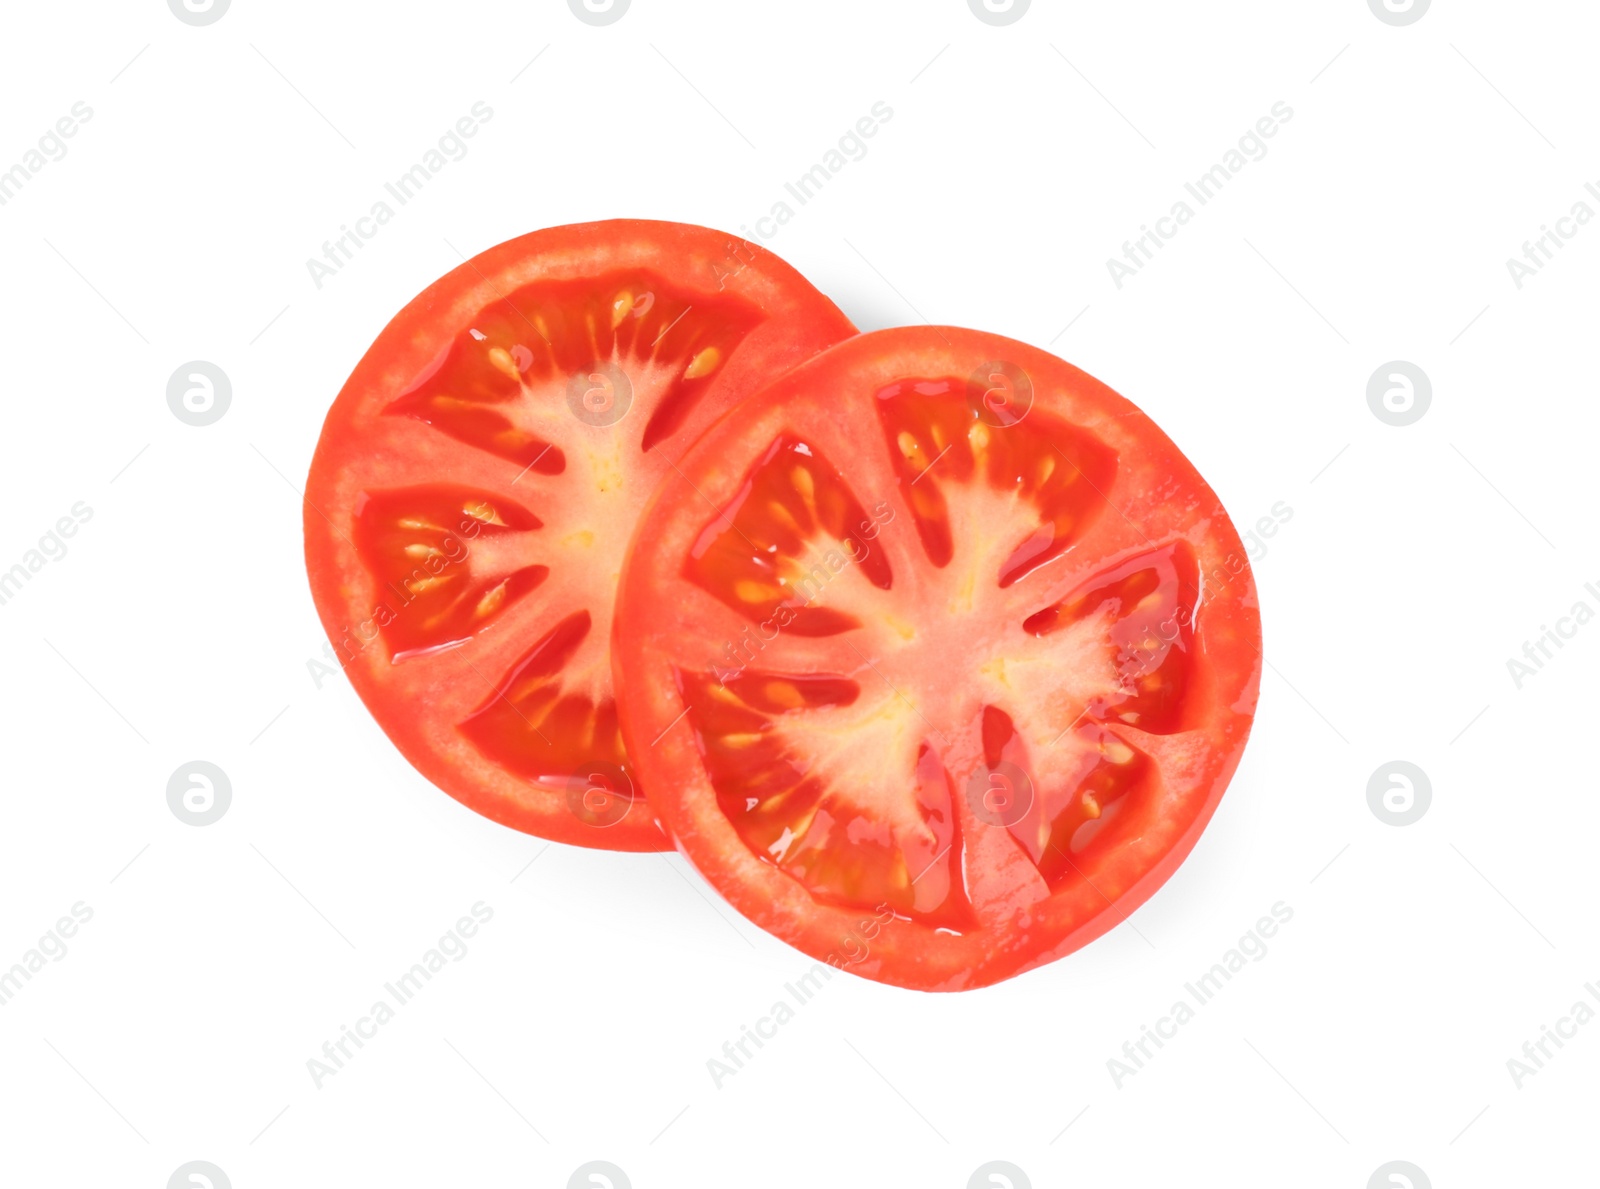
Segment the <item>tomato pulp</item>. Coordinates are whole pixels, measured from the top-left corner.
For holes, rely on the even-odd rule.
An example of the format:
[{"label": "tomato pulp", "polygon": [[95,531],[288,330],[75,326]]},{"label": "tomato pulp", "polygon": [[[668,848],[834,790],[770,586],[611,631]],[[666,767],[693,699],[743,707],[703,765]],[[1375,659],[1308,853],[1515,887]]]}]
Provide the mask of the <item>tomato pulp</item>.
[{"label": "tomato pulp", "polygon": [[859,335],[801,365],[710,428],[662,483],[625,564],[613,640],[623,734],[646,793],[678,846],[714,886],[752,921],[822,961],[904,987],[949,991],[993,983],[1071,952],[1124,919],[1169,877],[1196,842],[1241,758],[1257,698],[1262,653],[1256,593],[1243,545],[1219,501],[1178,448],[1137,408],[1073,366],[1016,341],[962,329],[921,327]]},{"label": "tomato pulp", "polygon": [[390,322],[361,360],[329,411],[307,481],[304,512],[307,565],[316,606],[345,672],[379,725],[423,775],[478,812],[521,830],[566,842],[640,852],[670,846],[633,784],[632,767],[619,736],[609,647],[614,595],[625,549],[647,499],[697,434],[768,379],[855,332],[840,311],[790,267],[764,249],[706,228],[659,222],[621,220],[548,229],[512,240],[475,257],[431,285]]}]

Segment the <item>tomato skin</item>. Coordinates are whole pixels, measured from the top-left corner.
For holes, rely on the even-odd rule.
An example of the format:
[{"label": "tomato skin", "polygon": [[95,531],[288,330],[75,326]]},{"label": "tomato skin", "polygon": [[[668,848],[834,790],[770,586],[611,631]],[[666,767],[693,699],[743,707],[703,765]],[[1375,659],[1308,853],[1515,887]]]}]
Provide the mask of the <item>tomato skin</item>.
[{"label": "tomato skin", "polygon": [[[916,327],[862,334],[811,359],[751,398],[705,433],[653,497],[624,568],[612,649],[623,734],[646,794],[680,851],[744,916],[817,960],[875,980],[911,989],[949,992],[991,985],[1069,954],[1122,922],[1166,881],[1195,846],[1240,762],[1258,698],[1262,655],[1256,591],[1244,546],[1217,497],[1181,453],[1141,410],[1092,377],[1034,347],[981,332],[945,327]],[[1089,429],[1117,450],[1122,477],[1088,535],[1040,569],[1061,593],[1073,585],[1058,576],[1079,567],[1087,574],[1140,555],[1153,543],[1181,541],[1191,550],[1206,593],[1191,644],[1204,672],[1191,695],[1190,722],[1153,733],[1126,731],[1161,772],[1160,795],[1129,808],[1122,843],[1079,882],[1065,881],[1042,899],[1032,891],[1040,878],[1028,856],[999,828],[980,823],[960,797],[950,802],[962,829],[964,870],[993,892],[972,926],[941,931],[901,913],[820,897],[741,839],[708,777],[702,735],[676,721],[690,710],[675,674],[684,663],[683,642],[704,634],[721,609],[693,592],[684,563],[718,509],[729,509],[748,486],[747,467],[786,434],[810,435],[850,480],[868,484],[881,438],[872,427],[871,394],[894,392],[907,377],[964,376],[993,360],[1004,360],[1031,376],[1035,413]],[[928,565],[924,541],[885,529],[881,541],[898,575]],[[900,525],[913,519],[904,491],[884,488],[858,494],[863,506],[882,496]],[[927,690],[962,683],[961,672],[939,653],[928,660]],[[787,640],[794,657],[814,656],[814,642]],[[773,652],[787,645],[776,630]],[[872,681],[865,665],[853,674]]]},{"label": "tomato skin", "polygon": [[[399,613],[382,583],[364,566],[359,546],[374,536],[358,523],[370,491],[446,481],[505,496],[531,507],[528,472],[518,464],[393,413],[398,398],[441,359],[449,344],[487,308],[530,285],[567,283],[630,269],[664,277],[709,306],[736,300],[759,321],[720,364],[691,411],[668,439],[653,444],[652,465],[663,466],[717,416],[774,376],[856,331],[838,308],[781,259],[734,236],[686,224],[621,219],[540,230],[490,248],[432,283],[392,319],[358,362],[328,413],[307,479],[303,512],[306,566],[317,611],[345,674],[383,731],[421,774],[472,810],[517,830],[577,845],[638,852],[665,850],[671,846],[640,794],[619,821],[585,821],[556,787],[535,788],[479,749],[461,729],[495,694],[512,661],[555,621],[541,621],[528,598],[504,616],[494,633],[414,660],[395,661],[383,632]],[[609,510],[597,528],[626,534],[639,508]],[[524,588],[542,578],[530,566]],[[595,622],[609,623],[609,603]]]}]

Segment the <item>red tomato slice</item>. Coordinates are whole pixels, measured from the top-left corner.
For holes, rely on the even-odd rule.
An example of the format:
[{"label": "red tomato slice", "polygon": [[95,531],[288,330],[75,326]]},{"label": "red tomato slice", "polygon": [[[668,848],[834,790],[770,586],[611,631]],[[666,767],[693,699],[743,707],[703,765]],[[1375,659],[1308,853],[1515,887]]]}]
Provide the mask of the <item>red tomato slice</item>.
[{"label": "red tomato slice", "polygon": [[1242,543],[1217,498],[1172,442],[1134,406],[1071,365],[1019,342],[958,328],[909,328],[857,336],[797,368],[707,431],[654,498],[625,566],[613,644],[624,738],[661,821],[702,874],[751,920],[818,959],[897,986],[945,991],[987,985],[1067,954],[1124,919],[1174,872],[1210,818],[1242,754],[1257,697],[1262,652],[1255,589]]},{"label": "red tomato slice", "polygon": [[777,257],[745,242],[699,226],[625,220],[548,229],[496,246],[438,280],[395,317],[360,361],[327,417],[307,482],[304,520],[308,571],[320,617],[354,686],[384,731],[425,776],[479,813],[533,834],[585,845],[640,851],[669,847],[642,797],[633,797],[630,765],[619,736],[608,648],[622,554],[648,497],[694,437],[757,386],[855,331],[836,307]]}]

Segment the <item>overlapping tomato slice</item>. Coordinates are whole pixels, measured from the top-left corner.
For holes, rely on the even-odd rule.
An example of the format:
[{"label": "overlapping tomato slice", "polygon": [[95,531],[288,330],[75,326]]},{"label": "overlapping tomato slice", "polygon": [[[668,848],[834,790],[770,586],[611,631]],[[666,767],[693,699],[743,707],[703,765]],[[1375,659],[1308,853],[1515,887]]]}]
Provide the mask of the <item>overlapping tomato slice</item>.
[{"label": "overlapping tomato slice", "polygon": [[329,413],[306,486],[306,558],[318,609],[342,665],[379,724],[423,774],[474,809],[519,829],[570,842],[629,850],[661,849],[669,845],[640,796],[619,732],[609,646],[621,561],[645,503],[695,435],[762,383],[854,332],[840,312],[787,265],[762,249],[702,227],[620,220],[541,231],[489,250],[438,281],[396,316],[361,361]]},{"label": "overlapping tomato slice", "polygon": [[742,913],[819,959],[897,985],[949,990],[991,983],[1070,952],[1123,919],[1167,878],[1195,843],[1238,763],[1254,709],[1261,658],[1255,591],[1241,544],[1219,501],[1175,446],[1140,411],[1070,365],[1019,343],[967,330],[920,328],[871,333],[841,344],[781,379],[711,430],[664,482],[626,564],[614,645],[623,732],[658,814],[694,864]]}]

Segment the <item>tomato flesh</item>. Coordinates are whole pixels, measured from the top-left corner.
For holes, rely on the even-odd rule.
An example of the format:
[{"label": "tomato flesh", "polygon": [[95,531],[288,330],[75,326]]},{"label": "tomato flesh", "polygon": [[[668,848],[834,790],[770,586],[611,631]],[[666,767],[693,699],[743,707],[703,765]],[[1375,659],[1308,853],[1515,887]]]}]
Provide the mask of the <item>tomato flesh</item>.
[{"label": "tomato flesh", "polygon": [[[459,331],[441,359],[383,411],[388,414],[415,417],[451,436],[543,474],[561,474],[567,461],[554,440],[563,427],[549,422],[567,412],[592,425],[611,426],[630,412],[635,385],[652,393],[638,447],[646,452],[675,433],[726,357],[761,318],[760,310],[727,294],[691,296],[654,274],[632,270],[567,281],[546,281],[528,285],[487,306]],[[567,409],[556,401],[525,401],[524,393],[542,387],[568,393]]]},{"label": "tomato flesh", "polygon": [[[513,569],[484,563],[482,547],[471,568],[462,566],[474,537],[481,547],[541,528],[543,524],[522,506],[488,491],[438,485],[419,488],[390,489],[364,495],[357,503],[355,541],[361,560],[405,611],[379,627],[397,662],[419,653],[464,643],[549,577],[549,567],[537,564],[521,565]],[[502,549],[502,558],[515,550]]]},{"label": "tomato flesh", "polygon": [[[948,566],[953,554],[951,511],[945,491],[946,485],[967,486],[980,480],[994,490],[1014,491],[1030,502],[1038,515],[1038,524],[1002,564],[998,582],[1003,588],[1063,552],[1105,505],[1099,492],[1115,475],[1115,456],[1091,435],[1056,421],[1041,429],[1042,414],[1030,423],[996,427],[982,421],[969,400],[965,381],[945,380],[900,381],[877,392],[878,419],[888,440],[894,467],[930,561],[936,567]],[[919,480],[938,460],[938,480],[919,486]]]},{"label": "tomato flesh", "polygon": [[[624,736],[638,755],[643,786],[683,851],[738,909],[809,953],[879,980],[935,990],[984,985],[1067,953],[1126,916],[1172,872],[1199,835],[1243,750],[1260,675],[1259,621],[1243,548],[1215,497],[1174,446],[1134,407],[1068,365],[1018,343],[968,331],[915,328],[864,335],[824,353],[749,401],[694,447],[654,501],[626,567],[615,643]],[[864,958],[850,936],[881,918]]]},{"label": "tomato flesh", "polygon": [[587,845],[631,850],[662,849],[670,844],[633,786],[632,768],[619,732],[609,650],[616,584],[633,529],[650,495],[693,437],[766,379],[854,332],[836,308],[775,256],[707,229],[635,220],[541,231],[491,250],[444,277],[397,316],[360,363],[329,413],[306,490],[307,561],[318,609],[346,672],[381,726],[425,775],[469,806],[521,830]]}]

